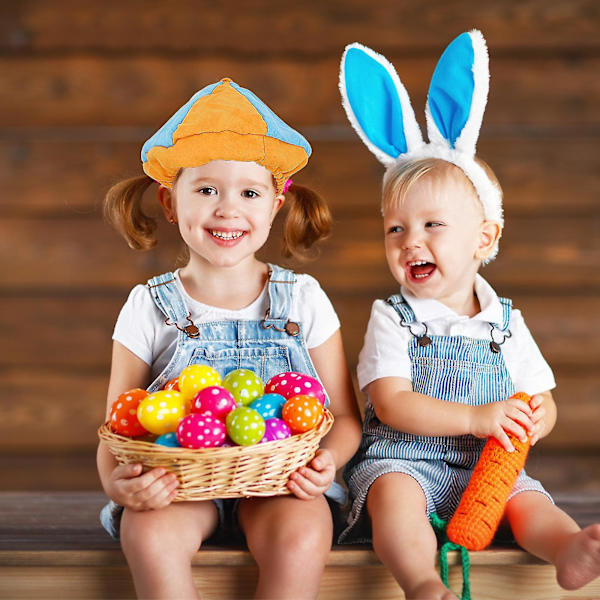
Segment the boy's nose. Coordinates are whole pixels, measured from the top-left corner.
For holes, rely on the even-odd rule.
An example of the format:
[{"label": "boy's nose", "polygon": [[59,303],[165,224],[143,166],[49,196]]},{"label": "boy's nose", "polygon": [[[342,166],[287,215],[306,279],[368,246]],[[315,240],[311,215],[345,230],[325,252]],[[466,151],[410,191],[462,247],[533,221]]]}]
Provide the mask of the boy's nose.
[{"label": "boy's nose", "polygon": [[421,241],[420,237],[415,233],[407,232],[402,241],[402,249],[408,249],[421,247]]}]

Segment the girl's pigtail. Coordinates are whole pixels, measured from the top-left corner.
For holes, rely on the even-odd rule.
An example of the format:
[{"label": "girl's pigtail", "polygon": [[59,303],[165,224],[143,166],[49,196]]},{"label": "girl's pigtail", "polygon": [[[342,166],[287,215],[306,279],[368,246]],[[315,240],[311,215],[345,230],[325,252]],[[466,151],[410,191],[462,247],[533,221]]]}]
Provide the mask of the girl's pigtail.
[{"label": "girl's pigtail", "polygon": [[145,214],[142,209],[143,194],[154,181],[146,175],[142,175],[118,182],[108,190],[104,200],[104,216],[119,232],[126,240],[131,248],[139,250],[148,250],[156,244],[156,240],[153,234],[158,224],[155,219]]},{"label": "girl's pigtail", "polygon": [[289,209],[286,217],[283,236],[283,254],[287,257],[292,257],[303,259],[307,257],[307,250],[316,242],[324,238],[330,233],[332,222],[331,212],[323,199],[314,191],[306,187],[292,183],[286,192],[291,200]]}]

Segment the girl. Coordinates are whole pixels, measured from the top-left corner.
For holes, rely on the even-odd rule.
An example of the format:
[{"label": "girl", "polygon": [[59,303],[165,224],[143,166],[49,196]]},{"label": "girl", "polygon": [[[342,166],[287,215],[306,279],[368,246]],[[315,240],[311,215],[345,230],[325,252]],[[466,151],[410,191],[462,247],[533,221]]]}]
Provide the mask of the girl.
[{"label": "girl", "polygon": [[[341,90],[350,119],[371,150],[388,165],[383,184],[383,219],[386,257],[391,273],[401,286],[399,294],[374,303],[358,367],[359,386],[368,394],[361,446],[345,472],[354,504],[341,541],[372,541],[375,550],[409,598],[455,599],[435,571],[436,538],[428,519],[432,512],[447,520],[456,508],[487,438],[494,435],[509,453],[514,450],[506,431],[534,444],[553,430],[557,410],[550,391],[555,385],[554,378],[530,334],[519,311],[511,308],[510,300],[500,298],[478,273],[480,265],[495,257],[502,228],[501,190],[493,172],[473,155],[487,96],[487,52],[480,32],[460,35],[445,51],[434,74],[428,96],[427,119],[430,144],[424,144],[406,92],[392,66],[384,58],[359,45],[349,46],[342,61]],[[600,523],[582,531],[565,512],[556,507],[542,485],[521,471],[507,503],[506,516],[517,542],[530,552],[554,564],[559,584],[568,589],[581,587],[600,574]],[[531,405],[509,398],[517,389],[532,395]]]},{"label": "girl", "polygon": [[[331,215],[321,199],[311,191],[291,183],[290,176],[306,164],[311,149],[305,139],[282,121],[251,92],[226,79],[202,89],[148,140],[141,151],[145,176],[118,183],[106,194],[106,213],[133,248],[151,248],[155,223],[140,210],[143,191],[154,181],[159,182],[158,199],[168,221],[178,228],[188,251],[187,264],[179,270],[151,279],[146,286],[135,286],[122,310],[115,327],[111,374],[107,402],[107,414],[116,397],[125,390],[143,386],[154,392],[191,363],[210,364],[222,374],[239,367],[252,369],[265,380],[277,373],[293,369],[319,377],[326,390],[335,422],[312,463],[292,474],[288,486],[293,495],[240,500],[236,516],[259,568],[257,598],[316,597],[332,537],[332,516],[325,496],[344,501],[333,476],[355,451],[360,439],[360,421],[345,360],[337,315],[315,279],[258,261],[254,254],[267,240],[272,222],[288,195],[293,201],[286,221],[284,244],[286,254],[297,254],[328,233]],[[98,450],[98,468],[104,489],[112,501],[103,511],[102,522],[114,538],[119,536],[132,573],[138,596],[146,598],[193,598],[198,596],[192,579],[191,560],[200,545],[222,526],[227,506],[221,501],[172,503],[178,483],[174,475],[159,467],[142,474],[141,464],[119,466],[102,442]]]}]

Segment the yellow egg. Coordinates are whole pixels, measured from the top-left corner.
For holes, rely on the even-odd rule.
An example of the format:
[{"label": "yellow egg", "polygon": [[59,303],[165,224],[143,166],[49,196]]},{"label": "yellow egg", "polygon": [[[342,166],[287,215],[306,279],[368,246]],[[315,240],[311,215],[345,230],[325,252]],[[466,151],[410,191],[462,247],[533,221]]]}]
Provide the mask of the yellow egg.
[{"label": "yellow egg", "polygon": [[137,415],[139,421],[145,429],[155,434],[161,435],[165,433],[175,432],[180,421],[190,410],[190,403],[180,392],[174,391],[161,390],[150,394],[138,404]]},{"label": "yellow egg", "polygon": [[179,388],[184,397],[190,400],[201,390],[207,387],[221,385],[221,377],[217,371],[210,366],[198,364],[192,364],[182,370],[179,376]]}]

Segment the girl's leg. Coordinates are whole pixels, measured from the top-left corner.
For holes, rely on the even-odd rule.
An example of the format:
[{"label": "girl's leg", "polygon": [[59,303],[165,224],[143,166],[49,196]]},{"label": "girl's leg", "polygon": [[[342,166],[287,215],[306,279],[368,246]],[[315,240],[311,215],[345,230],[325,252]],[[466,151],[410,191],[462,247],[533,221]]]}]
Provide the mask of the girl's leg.
[{"label": "girl's leg", "polygon": [[301,500],[293,496],[281,496],[279,497],[245,499],[240,504],[238,515],[240,524],[245,534],[248,546],[259,567],[259,578],[255,597],[262,599],[276,598],[281,599],[287,598],[296,600],[317,597],[324,567],[331,548],[333,529],[331,512],[324,495],[311,500]]},{"label": "girl's leg", "polygon": [[570,516],[553,504],[543,494],[533,491],[517,493],[507,504],[506,515],[514,536],[519,545],[531,553],[555,565],[558,583],[565,589],[576,589],[588,583],[600,575],[600,524],[591,525],[582,531]]},{"label": "girl's leg", "polygon": [[176,599],[199,598],[192,578],[191,561],[203,541],[211,535],[218,523],[218,513],[214,503],[208,502],[174,502],[164,509],[136,512],[125,509],[121,524],[121,544],[131,570],[138,598]]},{"label": "girl's leg", "polygon": [[424,598],[431,600],[455,600],[456,596],[443,584],[435,566],[435,560],[437,549],[437,539],[426,515],[426,501],[422,488],[412,477],[401,473],[388,473],[377,478],[369,490],[367,498],[367,509],[371,519],[374,551],[390,571],[403,590],[408,600]]}]

